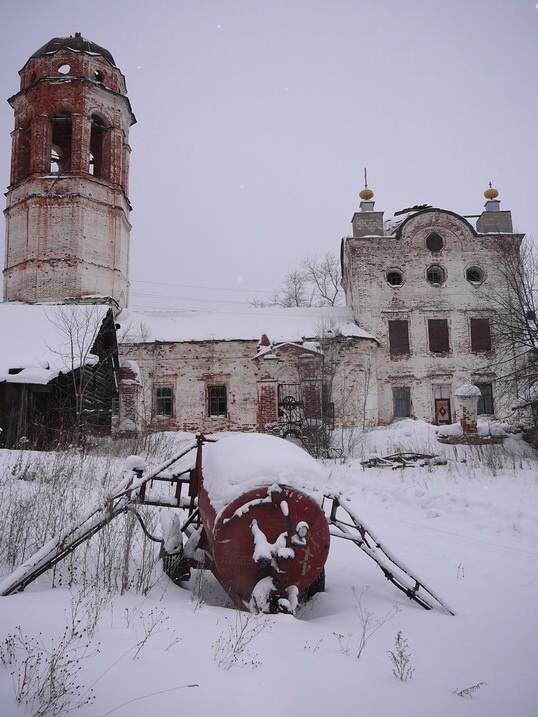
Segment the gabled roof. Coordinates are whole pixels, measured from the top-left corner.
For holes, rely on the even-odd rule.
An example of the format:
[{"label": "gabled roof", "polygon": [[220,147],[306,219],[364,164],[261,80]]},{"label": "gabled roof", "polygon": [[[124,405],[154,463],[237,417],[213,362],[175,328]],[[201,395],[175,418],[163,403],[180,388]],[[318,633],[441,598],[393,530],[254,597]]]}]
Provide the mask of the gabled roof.
[{"label": "gabled roof", "polygon": [[282,350],[290,350],[302,356],[321,357],[323,356],[323,352],[320,343],[316,341],[304,341],[301,343],[287,341],[280,343],[276,343],[268,346],[263,344],[259,345],[258,350],[254,358],[275,359],[277,358],[277,354]]},{"label": "gabled roof", "polygon": [[296,307],[292,308],[272,307],[257,308],[247,307],[238,312],[172,311],[149,311],[143,312],[123,310],[116,319],[120,326],[121,343],[183,342],[204,341],[260,340],[264,333],[272,343],[297,342],[327,336],[339,336],[370,339],[375,338],[356,324],[352,310],[347,307]]},{"label": "gabled roof", "polygon": [[91,354],[91,350],[105,318],[110,310],[106,305],[88,305],[22,304],[14,302],[0,303],[0,382],[32,384],[46,384],[61,373],[67,373],[85,364],[89,365],[97,362],[97,357]]}]

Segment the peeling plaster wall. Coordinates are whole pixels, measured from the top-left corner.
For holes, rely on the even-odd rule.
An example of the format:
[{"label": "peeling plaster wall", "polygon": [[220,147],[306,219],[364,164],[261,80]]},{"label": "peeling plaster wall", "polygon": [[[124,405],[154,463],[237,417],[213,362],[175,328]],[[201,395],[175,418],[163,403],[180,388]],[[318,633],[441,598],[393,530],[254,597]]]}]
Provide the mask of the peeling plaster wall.
[{"label": "peeling plaster wall", "polygon": [[[454,392],[461,384],[490,381],[494,387],[494,404],[499,407],[504,396],[496,385],[497,377],[494,363],[500,358],[496,350],[491,292],[503,287],[499,266],[499,247],[506,246],[518,250],[522,236],[514,234],[491,234],[477,235],[465,219],[446,211],[430,209],[412,215],[394,236],[369,236],[349,238],[344,241],[344,285],[347,303],[353,308],[357,323],[378,338],[380,345],[378,356],[378,391],[380,424],[394,420],[392,387],[409,387],[411,391],[411,416],[435,423],[434,387],[450,386],[451,420],[456,420]],[[473,352],[471,348],[470,317],[492,319],[492,352]],[[409,354],[391,356],[389,342],[389,320],[409,321]],[[428,319],[447,319],[449,335],[449,351],[445,353],[430,352],[428,333]],[[426,280],[427,269],[433,265],[440,265],[445,272],[445,283],[435,287]],[[467,268],[478,266],[484,271],[484,282],[471,284],[466,277]],[[442,236],[443,246],[439,251],[430,251],[426,245],[426,238],[434,232]],[[401,286],[391,286],[387,280],[387,271],[400,271],[403,279]]]},{"label": "peeling plaster wall", "polygon": [[[142,430],[227,431],[265,431],[266,424],[278,421],[278,384],[299,382],[303,393],[305,417],[319,416],[321,404],[321,387],[323,380],[332,381],[336,425],[348,427],[376,423],[377,399],[375,388],[375,341],[360,339],[337,339],[320,354],[295,345],[283,345],[270,352],[258,356],[258,342],[242,340],[127,344],[120,347],[121,360],[134,360],[140,368],[140,386],[130,381],[123,392],[118,423],[125,419],[133,420]],[[215,418],[208,416],[207,385],[226,385],[228,416]],[[159,386],[169,386],[173,388],[174,407],[173,416],[158,416],[155,409],[155,388]]]}]

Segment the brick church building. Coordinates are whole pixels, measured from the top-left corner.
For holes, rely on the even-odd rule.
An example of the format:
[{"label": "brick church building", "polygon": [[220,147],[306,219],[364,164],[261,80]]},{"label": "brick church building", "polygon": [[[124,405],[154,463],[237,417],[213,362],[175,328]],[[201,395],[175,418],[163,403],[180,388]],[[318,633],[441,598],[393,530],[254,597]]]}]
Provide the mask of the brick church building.
[{"label": "brick church building", "polygon": [[[352,234],[340,241],[341,261],[346,307],[251,308],[237,314],[199,311],[139,312],[129,311],[129,129],[136,121],[127,96],[125,79],[109,51],[77,35],[52,39],[30,57],[20,72],[20,90],[8,100],[14,112],[10,185],[7,192],[4,276],[3,335],[7,336],[21,306],[41,311],[44,305],[107,307],[107,321],[100,310],[94,344],[109,346],[99,357],[92,346],[69,367],[72,371],[107,365],[108,398],[98,410],[102,424],[114,431],[201,430],[271,431],[277,433],[315,433],[321,428],[365,428],[407,417],[448,424],[458,419],[458,388],[472,384],[479,388],[478,412],[490,416],[506,416],[515,402],[502,385],[498,364],[515,360],[498,341],[490,292],[503,287],[500,252],[518,252],[523,235],[513,233],[510,211],[502,211],[495,189],[486,190],[486,205],[474,224],[454,212],[424,205],[406,209],[388,221],[375,207],[371,190],[364,188],[352,222]],[[29,371],[26,385],[19,372],[40,363],[38,348],[15,365],[0,352],[0,428],[21,420],[22,403],[6,401],[16,377],[28,396],[47,389],[48,382],[34,383],[37,373]],[[111,319],[121,338],[119,351],[110,336]]]}]

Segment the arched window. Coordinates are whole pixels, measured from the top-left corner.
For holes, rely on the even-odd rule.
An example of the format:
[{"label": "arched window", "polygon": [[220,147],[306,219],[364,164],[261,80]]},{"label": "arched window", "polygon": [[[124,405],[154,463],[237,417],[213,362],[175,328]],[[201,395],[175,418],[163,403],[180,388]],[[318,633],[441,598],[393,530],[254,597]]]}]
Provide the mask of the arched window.
[{"label": "arched window", "polygon": [[108,138],[108,128],[102,119],[96,115],[91,115],[91,122],[90,151],[89,173],[98,178],[108,178],[109,173]]},{"label": "arched window", "polygon": [[50,172],[61,173],[67,172],[71,169],[72,141],[72,121],[70,113],[64,112],[56,115],[51,119],[52,129],[52,140],[50,164]]}]

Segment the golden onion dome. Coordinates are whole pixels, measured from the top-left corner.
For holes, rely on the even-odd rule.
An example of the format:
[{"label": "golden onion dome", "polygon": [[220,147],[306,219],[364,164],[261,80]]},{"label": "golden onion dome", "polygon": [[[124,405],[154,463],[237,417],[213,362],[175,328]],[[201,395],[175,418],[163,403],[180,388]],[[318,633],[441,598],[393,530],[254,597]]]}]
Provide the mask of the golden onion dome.
[{"label": "golden onion dome", "polygon": [[484,195],[486,199],[491,200],[497,198],[499,193],[496,189],[492,187],[492,183],[490,181],[489,186],[486,190],[485,189]]},{"label": "golden onion dome", "polygon": [[370,200],[374,197],[374,192],[370,189],[366,187],[364,189],[360,191],[359,196],[361,200],[366,201]]}]

